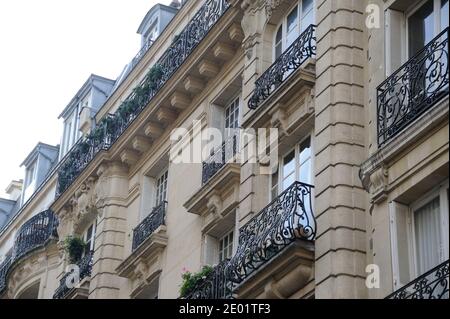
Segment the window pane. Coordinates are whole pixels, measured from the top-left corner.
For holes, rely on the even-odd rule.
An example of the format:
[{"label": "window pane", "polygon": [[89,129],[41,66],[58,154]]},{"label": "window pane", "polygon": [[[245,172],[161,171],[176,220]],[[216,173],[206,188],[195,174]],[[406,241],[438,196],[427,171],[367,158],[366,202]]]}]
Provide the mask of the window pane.
[{"label": "window pane", "polygon": [[298,7],[296,6],[287,17],[287,31],[286,44],[286,48],[290,46],[295,40],[298,36]]},{"label": "window pane", "polygon": [[429,0],[408,19],[409,33],[408,32],[409,50],[409,57],[413,56],[429,42],[433,39],[434,35],[434,25],[433,4],[433,0]]},{"label": "window pane", "polygon": [[311,160],[309,159],[300,166],[299,181],[304,183],[311,184]]},{"label": "window pane", "polygon": [[302,18],[301,27],[301,32],[304,32],[310,25],[314,24],[314,13],[312,9],[309,13]]},{"label": "window pane", "polygon": [[290,175],[283,180],[283,191],[285,190],[295,182],[295,175],[294,173]]},{"label": "window pane", "polygon": [[290,174],[295,171],[295,151],[293,151],[283,158],[283,164],[283,178],[284,178]]},{"label": "window pane", "polygon": [[309,138],[300,144],[300,150],[299,161],[300,165],[311,157],[311,151],[310,142],[310,138]]},{"label": "window pane", "polygon": [[414,212],[414,222],[416,245],[417,263],[418,275],[422,274],[439,264],[440,258],[439,254],[440,250],[440,207],[439,196],[433,200],[420,208]]},{"label": "window pane", "polygon": [[312,11],[313,7],[313,0],[303,0],[302,3],[302,15],[303,17],[311,11]]}]

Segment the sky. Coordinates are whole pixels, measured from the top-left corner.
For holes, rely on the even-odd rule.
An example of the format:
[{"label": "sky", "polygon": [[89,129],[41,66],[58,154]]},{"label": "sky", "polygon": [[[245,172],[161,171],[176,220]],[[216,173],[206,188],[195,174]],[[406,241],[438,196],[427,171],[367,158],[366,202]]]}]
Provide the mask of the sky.
[{"label": "sky", "polygon": [[63,123],[57,117],[92,73],[115,80],[124,67],[140,49],[140,37],[136,32],[147,11],[156,3],[169,4],[171,0],[0,0],[0,6],[0,198],[5,196],[4,191],[11,181],[24,178],[24,168],[19,166],[38,142],[55,145],[60,143]]}]

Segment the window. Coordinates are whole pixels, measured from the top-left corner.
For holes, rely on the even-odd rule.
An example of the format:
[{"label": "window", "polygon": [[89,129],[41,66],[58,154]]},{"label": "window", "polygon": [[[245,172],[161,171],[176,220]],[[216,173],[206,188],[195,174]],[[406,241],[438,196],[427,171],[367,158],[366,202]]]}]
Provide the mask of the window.
[{"label": "window", "polygon": [[92,251],[94,251],[95,245],[96,225],[96,220],[87,230],[84,235],[84,240],[86,244],[85,251],[85,255]]},{"label": "window", "polygon": [[303,32],[312,24],[314,23],[314,0],[303,0],[290,9],[288,14],[284,17],[279,25],[275,34],[274,45],[274,60],[278,58],[300,35]]},{"label": "window", "polygon": [[311,137],[308,137],[297,145],[284,156],[281,158],[278,171],[272,175],[271,190],[271,198],[273,199],[278,196],[278,194],[290,187],[296,180],[304,183],[311,184],[312,180],[312,162],[311,141]]},{"label": "window", "polygon": [[240,98],[238,97],[233,100],[225,109],[225,138],[231,136],[235,134],[237,129],[239,129],[239,116]]},{"label": "window", "polygon": [[232,257],[233,251],[233,231],[232,231],[223,236],[219,241],[219,262],[221,262],[227,259]]},{"label": "window", "polygon": [[166,170],[157,178],[156,197],[156,207],[167,200],[167,186],[168,174],[168,170]]},{"label": "window", "polygon": [[34,162],[27,170],[26,174],[26,178],[25,187],[26,188],[34,181],[35,177],[35,172],[36,172],[35,168],[36,166]]},{"label": "window", "polygon": [[390,221],[390,230],[393,270],[393,276],[394,290],[398,289],[449,258],[449,185],[447,180],[413,203],[405,204],[396,201],[392,201],[389,205]]},{"label": "window", "polygon": [[432,192],[429,195],[418,201],[411,206],[410,221],[410,245],[412,245],[412,252],[411,261],[414,266],[412,270],[415,275],[419,276],[447,259],[448,259],[448,213],[448,185],[441,185],[439,189]]},{"label": "window", "polygon": [[407,13],[408,45],[408,57],[411,58],[421,49],[443,30],[449,25],[448,14],[448,0],[428,0],[424,2],[422,0],[419,6],[415,7]]}]

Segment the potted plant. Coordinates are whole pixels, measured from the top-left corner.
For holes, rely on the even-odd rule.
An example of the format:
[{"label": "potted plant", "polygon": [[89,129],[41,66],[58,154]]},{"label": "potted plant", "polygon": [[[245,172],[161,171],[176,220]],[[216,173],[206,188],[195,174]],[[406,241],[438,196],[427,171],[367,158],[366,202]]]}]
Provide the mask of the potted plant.
[{"label": "potted plant", "polygon": [[86,245],[85,241],[81,238],[73,236],[69,236],[65,239],[64,244],[64,246],[65,250],[69,256],[69,259],[70,263],[75,264],[79,262],[82,257],[83,252],[85,251]]},{"label": "potted plant", "polygon": [[204,265],[200,271],[196,273],[192,273],[187,270],[184,271],[182,275],[182,279],[183,279],[180,289],[180,297],[183,298],[187,296],[200,282],[206,279],[209,274],[213,271],[213,267],[209,265]]}]

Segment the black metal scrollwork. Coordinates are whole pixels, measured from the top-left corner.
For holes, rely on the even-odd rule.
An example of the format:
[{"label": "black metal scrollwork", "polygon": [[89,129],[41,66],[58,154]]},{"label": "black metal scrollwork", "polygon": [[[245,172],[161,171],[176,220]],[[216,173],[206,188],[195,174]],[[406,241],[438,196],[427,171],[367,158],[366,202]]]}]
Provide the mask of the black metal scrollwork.
[{"label": "black metal scrollwork", "polygon": [[227,279],[226,274],[226,269],[230,260],[228,258],[217,265],[213,267],[213,271],[205,278],[197,283],[192,289],[186,296],[185,299],[232,299],[232,283]]},{"label": "black metal scrollwork", "polygon": [[257,80],[255,83],[255,88],[253,94],[248,103],[249,108],[256,109],[261,104],[283,83],[309,58],[315,56],[316,48],[315,25],[310,25],[283,53]]},{"label": "black metal scrollwork", "polygon": [[378,144],[381,145],[393,137],[431,107],[444,96],[448,95],[449,89],[448,41],[449,28],[447,28],[436,37],[407,62],[377,87],[377,110]]},{"label": "black metal scrollwork", "polygon": [[[60,279],[60,284],[53,295],[53,299],[63,299],[74,289],[75,289],[78,283],[72,282],[68,283],[67,280],[70,275],[74,274],[70,272],[66,272]],[[78,278],[80,283],[84,278],[91,276],[92,267],[93,263],[93,251],[89,251],[78,263],[79,271],[79,276]]]},{"label": "black metal scrollwork", "polygon": [[211,155],[207,160],[202,163],[202,184],[207,183],[211,177],[215,175],[224,165],[236,155],[238,147],[239,139],[239,134],[234,134],[224,141],[220,147],[213,151]]},{"label": "black metal scrollwork", "polygon": [[425,273],[387,297],[387,299],[449,299],[449,260],[448,260]]},{"label": "black metal scrollwork", "polygon": [[55,214],[49,209],[34,216],[22,225],[18,231],[15,238],[13,248],[6,254],[5,259],[0,265],[0,293],[6,288],[6,283],[7,275],[13,264],[34,250],[45,246],[51,239],[56,239],[58,236],[57,232],[58,220]]},{"label": "black metal scrollwork", "polygon": [[167,202],[165,201],[153,208],[152,212],[133,230],[133,238],[132,249],[133,251],[137,249],[159,226],[164,225],[165,221],[165,215]]},{"label": "black metal scrollwork", "polygon": [[311,202],[311,190],[313,186],[295,181],[291,186],[282,193],[259,213],[240,229],[239,238],[239,242],[236,254],[232,257],[228,267],[228,276],[229,280],[235,283],[239,283],[294,241],[299,239],[308,240],[314,240],[316,232],[316,223],[312,209]]}]

